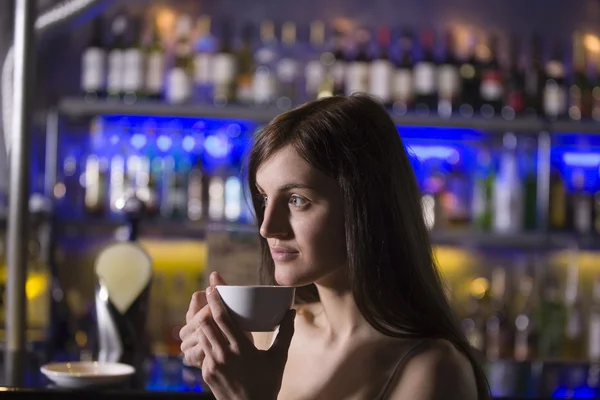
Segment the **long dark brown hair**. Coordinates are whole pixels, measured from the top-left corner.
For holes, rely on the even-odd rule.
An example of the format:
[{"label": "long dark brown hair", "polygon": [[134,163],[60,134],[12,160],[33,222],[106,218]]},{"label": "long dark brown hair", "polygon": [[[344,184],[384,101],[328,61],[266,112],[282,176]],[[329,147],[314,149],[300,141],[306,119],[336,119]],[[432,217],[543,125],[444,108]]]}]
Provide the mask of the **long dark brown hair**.
[{"label": "long dark brown hair", "polygon": [[[467,341],[444,293],[442,280],[437,268],[421,207],[421,193],[405,148],[392,119],[381,105],[366,95],[355,95],[347,97],[331,97],[311,102],[278,116],[257,133],[247,164],[248,182],[258,225],[264,220],[264,212],[256,184],[256,172],[263,162],[283,147],[290,145],[311,165],[336,180],[343,194],[348,272],[354,299],[361,313],[371,326],[385,335],[406,338],[440,338],[450,341],[471,360],[477,383],[479,398],[487,400],[490,396],[486,378]],[[260,274],[262,283],[274,285],[274,264],[266,240],[261,237],[262,259]],[[315,285],[310,285],[296,290],[299,302],[318,301]]]}]

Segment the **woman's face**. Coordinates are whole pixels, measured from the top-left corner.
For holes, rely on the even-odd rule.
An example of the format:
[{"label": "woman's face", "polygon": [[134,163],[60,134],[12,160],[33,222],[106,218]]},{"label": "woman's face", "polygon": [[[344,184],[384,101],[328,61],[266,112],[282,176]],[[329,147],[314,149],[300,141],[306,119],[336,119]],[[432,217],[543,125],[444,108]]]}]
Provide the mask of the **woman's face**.
[{"label": "woman's face", "polygon": [[264,202],[264,220],[260,227],[260,233],[268,242],[275,265],[275,279],[279,285],[300,286],[336,278],[345,268],[347,258],[345,243],[344,215],[342,195],[336,181],[310,165],[290,146],[286,146],[276,153],[261,165],[256,174],[257,188]]}]

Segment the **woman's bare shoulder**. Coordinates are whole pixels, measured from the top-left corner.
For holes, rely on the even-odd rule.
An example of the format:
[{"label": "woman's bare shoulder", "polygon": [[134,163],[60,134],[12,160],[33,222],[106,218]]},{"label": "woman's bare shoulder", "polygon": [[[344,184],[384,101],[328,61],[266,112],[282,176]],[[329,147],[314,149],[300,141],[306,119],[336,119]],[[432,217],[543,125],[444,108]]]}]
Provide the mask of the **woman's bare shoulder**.
[{"label": "woman's bare shoulder", "polygon": [[449,341],[441,339],[428,341],[426,346],[407,361],[403,369],[399,371],[390,393],[390,399],[399,399],[410,398],[416,400],[435,400],[439,399],[452,400],[477,400],[477,386],[472,366],[468,358]]}]

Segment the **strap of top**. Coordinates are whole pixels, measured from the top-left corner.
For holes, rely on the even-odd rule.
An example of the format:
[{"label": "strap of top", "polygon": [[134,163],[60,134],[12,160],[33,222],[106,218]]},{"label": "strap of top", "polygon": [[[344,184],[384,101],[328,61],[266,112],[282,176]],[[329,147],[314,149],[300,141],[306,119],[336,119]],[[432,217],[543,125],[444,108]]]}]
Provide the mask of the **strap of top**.
[{"label": "strap of top", "polygon": [[415,343],[401,356],[384,385],[381,391],[375,400],[383,400],[385,395],[386,395],[398,373],[416,352],[421,349],[422,346],[428,342],[428,339],[421,339]]}]

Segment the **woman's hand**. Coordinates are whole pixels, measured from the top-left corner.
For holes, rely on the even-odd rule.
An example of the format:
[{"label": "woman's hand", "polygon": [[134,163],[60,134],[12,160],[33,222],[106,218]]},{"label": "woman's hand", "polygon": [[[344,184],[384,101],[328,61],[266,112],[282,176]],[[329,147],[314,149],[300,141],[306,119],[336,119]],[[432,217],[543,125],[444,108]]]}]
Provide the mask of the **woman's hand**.
[{"label": "woman's hand", "polygon": [[209,287],[206,291],[207,304],[191,318],[181,332],[182,347],[187,364],[201,367],[204,380],[208,385],[217,399],[256,399],[265,400],[276,399],[280,389],[289,348],[294,331],[295,310],[290,310],[281,323],[278,334],[269,350],[264,351],[256,348],[251,340],[232,320],[216,289]]}]

